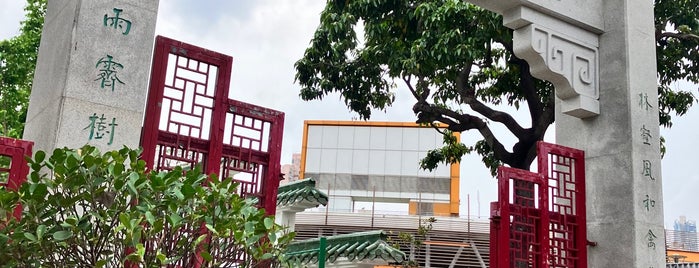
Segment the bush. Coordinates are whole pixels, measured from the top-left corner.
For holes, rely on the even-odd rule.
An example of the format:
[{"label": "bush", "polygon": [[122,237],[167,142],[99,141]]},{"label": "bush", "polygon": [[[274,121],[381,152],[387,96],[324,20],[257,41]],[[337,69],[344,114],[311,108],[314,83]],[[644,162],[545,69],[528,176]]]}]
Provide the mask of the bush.
[{"label": "bush", "polygon": [[[245,259],[235,267],[251,267],[281,262],[282,251],[294,236],[285,234],[264,211],[255,207],[255,200],[241,198],[236,192],[237,184],[230,179],[219,180],[216,176],[202,174],[199,168],[188,170],[178,167],[166,172],[147,171],[145,162],[139,159],[140,151],[127,148],[102,154],[94,147],[86,146],[78,150],[56,149],[47,160],[45,152],[39,151],[29,162],[32,172],[17,193],[0,188],[0,245],[0,267],[120,267],[129,262],[142,267],[161,267],[174,264],[188,266],[198,261],[203,267],[233,266],[236,260]],[[9,214],[20,203],[24,209],[20,220],[13,219]]]}]

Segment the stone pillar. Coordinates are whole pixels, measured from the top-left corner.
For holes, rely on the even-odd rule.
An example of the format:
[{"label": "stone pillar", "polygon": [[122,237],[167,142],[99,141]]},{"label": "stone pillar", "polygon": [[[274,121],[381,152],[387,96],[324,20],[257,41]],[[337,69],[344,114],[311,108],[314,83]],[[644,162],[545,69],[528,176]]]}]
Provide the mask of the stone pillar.
[{"label": "stone pillar", "polygon": [[275,216],[275,222],[278,224],[288,228],[286,231],[291,232],[295,231],[295,224],[296,214],[304,211],[307,207],[286,207],[278,209],[278,210]]},{"label": "stone pillar", "polygon": [[77,148],[89,143],[103,150],[120,149],[124,145],[134,148],[139,145],[142,121],[147,91],[155,28],[159,0],[93,0],[87,1],[73,0],[49,1],[43,30],[25,130],[22,138],[34,141],[36,150],[51,151],[55,148],[64,147]]},{"label": "stone pillar", "polygon": [[586,155],[586,182],[588,240],[598,243],[596,247],[588,247],[588,267],[625,267],[656,268],[665,267],[665,254],[660,159],[660,141],[657,96],[655,43],[653,19],[653,5],[651,1],[616,0],[604,2],[604,33],[599,37],[600,83],[599,97],[600,115],[587,119],[579,119],[557,112],[556,117],[556,140],[559,144],[584,150]]},{"label": "stone pillar", "polygon": [[625,267],[656,268],[665,267],[665,254],[661,181],[655,46],[653,1],[621,0],[593,0],[581,1],[559,0],[466,0],[472,3],[503,15],[504,25],[514,30],[513,48],[518,57],[527,60],[534,76],[550,81],[556,88],[556,143],[583,150],[586,156],[587,239],[598,244],[594,247],[588,247],[588,267]]}]

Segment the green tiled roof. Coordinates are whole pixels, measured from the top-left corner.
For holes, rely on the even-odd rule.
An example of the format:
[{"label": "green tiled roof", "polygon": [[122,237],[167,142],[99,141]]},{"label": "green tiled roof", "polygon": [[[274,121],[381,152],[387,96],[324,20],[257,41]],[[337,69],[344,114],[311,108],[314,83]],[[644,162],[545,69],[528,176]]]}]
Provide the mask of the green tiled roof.
[{"label": "green tiled roof", "polygon": [[[406,258],[405,253],[389,245],[386,241],[387,234],[379,229],[378,231],[359,232],[348,234],[332,236],[326,238],[326,262],[331,263],[335,262],[339,258],[347,258],[348,261],[358,261],[382,259],[389,263],[402,263]],[[297,261],[302,264],[314,263],[318,263],[318,251],[320,243],[320,238],[315,238],[291,243],[287,248],[286,255],[293,261]]]},{"label": "green tiled roof", "polygon": [[309,207],[314,207],[320,205],[327,205],[328,199],[328,195],[320,191],[315,187],[316,183],[313,179],[305,179],[279,186],[277,198],[277,207],[292,206],[298,204],[305,205]]}]

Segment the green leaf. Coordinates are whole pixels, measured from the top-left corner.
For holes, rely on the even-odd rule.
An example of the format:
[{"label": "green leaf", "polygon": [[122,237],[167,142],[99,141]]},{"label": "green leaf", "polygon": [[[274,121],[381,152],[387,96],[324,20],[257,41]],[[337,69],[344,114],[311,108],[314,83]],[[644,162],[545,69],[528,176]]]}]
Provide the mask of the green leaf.
[{"label": "green leaf", "polygon": [[99,267],[104,267],[108,262],[107,260],[103,259],[100,260],[95,263],[96,267],[101,268]]},{"label": "green leaf", "polygon": [[33,234],[28,232],[24,232],[24,237],[33,242],[37,242],[37,237]]},{"label": "green leaf", "polygon": [[35,153],[34,160],[36,163],[40,163],[44,161],[46,155],[47,154],[43,151],[40,150]]},{"label": "green leaf", "polygon": [[205,251],[201,251],[203,252],[200,252],[202,258],[207,261],[209,262],[213,261],[213,257],[212,256],[209,252]]},{"label": "green leaf", "polygon": [[136,246],[137,253],[139,257],[139,259],[143,259],[143,257],[145,254],[145,248],[143,244],[141,243],[137,243]]},{"label": "green leaf", "polygon": [[268,217],[264,219],[264,225],[266,229],[271,230],[274,225],[274,220],[272,218]]},{"label": "green leaf", "polygon": [[181,193],[183,194],[183,198],[190,199],[196,192],[193,186],[188,184],[184,184],[183,186],[182,184]]},{"label": "green leaf", "polygon": [[155,222],[155,218],[153,214],[149,211],[147,211],[146,213],[145,211],[145,216],[147,221],[148,221],[149,224],[153,225]]},{"label": "green leaf", "polygon": [[131,228],[130,220],[129,216],[125,213],[120,213],[118,217],[119,217],[119,222],[125,227],[129,229]]},{"label": "green leaf", "polygon": [[170,224],[173,226],[179,226],[183,218],[177,214],[173,213],[169,215]]},{"label": "green leaf", "polygon": [[42,239],[44,234],[45,234],[47,229],[46,225],[42,225],[44,224],[37,226],[37,236],[38,240],[40,240]]},{"label": "green leaf", "polygon": [[69,230],[65,230],[61,231],[58,231],[53,234],[53,238],[57,241],[62,241],[67,239],[73,236],[73,233]]}]

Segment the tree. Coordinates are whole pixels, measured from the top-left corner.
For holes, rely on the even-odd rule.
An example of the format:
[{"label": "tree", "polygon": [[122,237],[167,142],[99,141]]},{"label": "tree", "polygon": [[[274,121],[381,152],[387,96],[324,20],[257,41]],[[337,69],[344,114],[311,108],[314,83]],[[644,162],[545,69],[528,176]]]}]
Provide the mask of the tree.
[{"label": "tree", "polygon": [[25,20],[21,22],[20,34],[10,39],[0,41],[0,136],[6,136],[18,138],[22,136],[34,74],[43,24],[47,6],[47,0],[28,0],[25,9],[26,15]]},{"label": "tree", "polygon": [[[466,153],[476,152],[481,155],[484,163],[492,172],[503,163],[516,168],[528,169],[536,155],[536,142],[542,140],[547,129],[555,120],[553,87],[550,83],[534,78],[531,74],[527,62],[515,56],[512,50],[512,30],[504,27],[500,16],[460,0],[389,1],[366,0],[362,1],[328,1],[320,19],[320,23],[303,57],[295,63],[296,79],[302,87],[300,95],[303,100],[322,99],[329,94],[337,92],[351,111],[357,112],[362,119],[370,119],[372,109],[386,109],[395,100],[395,81],[402,81],[415,99],[412,109],[417,117],[416,122],[425,124],[442,123],[447,125],[448,132],[478,131],[483,139],[471,146],[457,143],[455,139],[445,135],[446,146],[429,152],[421,162],[422,168],[433,169],[440,162],[456,162]],[[660,112],[660,125],[671,127],[671,114],[683,115],[696,100],[688,90],[671,90],[671,84],[682,79],[699,83],[699,68],[693,64],[699,59],[699,27],[697,19],[699,0],[680,1],[656,0],[656,18]],[[531,126],[526,128],[511,115],[492,107],[500,103],[528,109]],[[503,124],[518,140],[512,148],[507,149],[491,130],[491,123]],[[359,26],[363,26],[363,42],[359,42],[357,36]]]},{"label": "tree", "polygon": [[[256,200],[240,198],[236,190],[237,184],[230,179],[218,180],[215,175],[206,176],[197,169],[186,171],[179,167],[167,172],[146,171],[146,162],[139,159],[140,151],[126,148],[101,154],[96,148],[87,145],[79,150],[56,149],[48,159],[40,150],[29,163],[32,170],[28,182],[23,184],[18,192],[6,191],[0,186],[0,246],[0,267],[121,267],[128,261],[141,267],[158,267],[193,264],[195,256],[200,255],[202,267],[232,266],[232,260],[247,255],[246,261],[235,267],[253,267],[274,260],[282,262],[282,252],[293,236],[283,232],[263,210],[255,207]],[[9,214],[19,203],[23,206],[23,214],[18,221]]]}]

